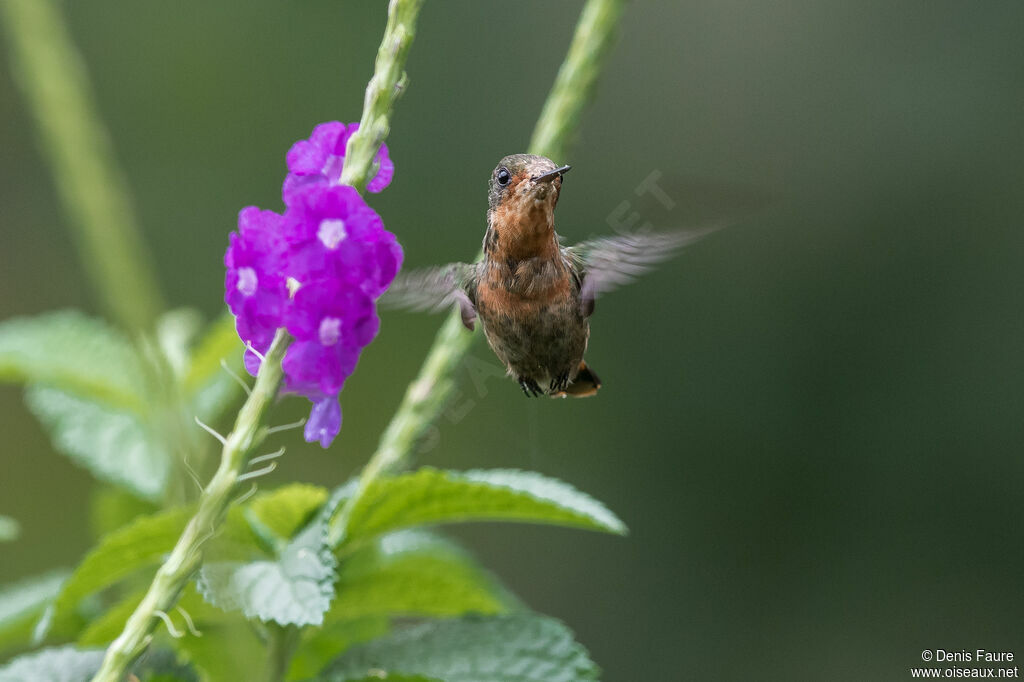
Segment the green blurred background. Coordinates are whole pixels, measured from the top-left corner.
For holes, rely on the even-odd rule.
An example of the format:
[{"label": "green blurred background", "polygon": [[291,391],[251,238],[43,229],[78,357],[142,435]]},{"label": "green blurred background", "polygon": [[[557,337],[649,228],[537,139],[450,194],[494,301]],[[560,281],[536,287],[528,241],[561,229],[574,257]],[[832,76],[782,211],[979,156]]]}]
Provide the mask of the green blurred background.
[{"label": "green blurred background", "polygon": [[[1016,2],[634,2],[576,145],[558,211],[559,230],[571,241],[611,230],[606,219],[624,200],[651,222],[679,226],[727,217],[733,224],[638,283],[599,301],[588,358],[606,383],[599,397],[584,401],[526,401],[512,381],[485,379],[483,396],[466,371],[460,378],[462,410],[441,420],[438,441],[419,461],[445,467],[522,467],[563,478],[607,503],[632,529],[625,539],[540,527],[482,525],[457,532],[529,605],[567,621],[613,680],[907,679],[923,648],[1011,650],[1024,657],[1022,503],[1024,413],[1024,95],[1023,4]],[[383,23],[384,3],[329,0],[81,0],[66,3],[67,20],[88,67],[170,302],[215,316],[222,310],[222,255],[238,209],[251,203],[279,209],[285,150],[321,120],[357,120]],[[501,156],[523,150],[571,34],[581,2],[464,2],[427,2],[409,62],[410,87],[398,107],[389,144],[398,170],[392,187],[371,201],[403,244],[411,267],[470,257],[483,235],[487,175]],[[5,50],[0,58],[0,318],[66,307],[99,310],[87,287]],[[76,561],[89,546],[89,476],[53,450],[11,386],[0,388],[0,511],[22,521],[23,538],[0,548],[0,582]],[[429,346],[441,318],[390,313],[343,394],[344,429],[329,452],[286,438],[293,446],[268,485],[299,479],[330,485],[347,478],[367,457]],[[670,212],[633,189],[655,169],[677,204]],[[480,343],[475,366],[494,367],[493,355]],[[294,404],[279,409],[282,421],[300,409]]]}]

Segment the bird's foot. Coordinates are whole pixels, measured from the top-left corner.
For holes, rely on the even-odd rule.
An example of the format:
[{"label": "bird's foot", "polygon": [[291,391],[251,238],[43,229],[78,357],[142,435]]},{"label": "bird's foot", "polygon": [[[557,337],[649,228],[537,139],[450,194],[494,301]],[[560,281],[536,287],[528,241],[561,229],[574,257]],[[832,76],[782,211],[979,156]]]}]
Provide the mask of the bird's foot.
[{"label": "bird's foot", "polygon": [[535,397],[543,393],[543,391],[534,379],[521,376],[518,378],[518,382],[524,393],[528,397]]},{"label": "bird's foot", "polygon": [[567,371],[552,378],[550,383],[549,390],[550,393],[561,393],[565,391],[569,382],[569,372]]}]

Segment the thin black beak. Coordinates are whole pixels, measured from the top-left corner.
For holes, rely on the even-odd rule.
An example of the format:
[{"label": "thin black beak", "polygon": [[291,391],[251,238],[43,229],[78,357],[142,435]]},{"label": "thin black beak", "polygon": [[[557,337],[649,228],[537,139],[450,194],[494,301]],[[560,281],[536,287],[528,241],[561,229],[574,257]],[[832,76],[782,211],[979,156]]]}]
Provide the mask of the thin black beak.
[{"label": "thin black beak", "polygon": [[531,180],[535,182],[545,182],[550,181],[567,173],[572,168],[568,164],[541,175],[532,177]]}]

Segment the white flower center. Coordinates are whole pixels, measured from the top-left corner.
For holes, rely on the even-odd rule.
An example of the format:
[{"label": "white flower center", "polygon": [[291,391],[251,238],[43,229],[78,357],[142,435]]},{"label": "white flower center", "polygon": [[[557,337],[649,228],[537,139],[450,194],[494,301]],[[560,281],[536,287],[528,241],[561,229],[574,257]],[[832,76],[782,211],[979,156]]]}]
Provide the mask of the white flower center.
[{"label": "white flower center", "polygon": [[258,283],[258,278],[254,269],[250,267],[243,267],[238,269],[237,276],[238,274],[237,290],[245,296],[248,297],[252,296],[256,291]]},{"label": "white flower center", "polygon": [[318,334],[320,343],[324,346],[332,346],[338,342],[340,335],[340,329],[341,319],[332,317],[324,317],[320,324]]},{"label": "white flower center", "polygon": [[347,232],[345,228],[345,223],[340,219],[324,219],[320,224],[317,234],[318,239],[329,249],[335,249],[339,243],[347,237]]}]

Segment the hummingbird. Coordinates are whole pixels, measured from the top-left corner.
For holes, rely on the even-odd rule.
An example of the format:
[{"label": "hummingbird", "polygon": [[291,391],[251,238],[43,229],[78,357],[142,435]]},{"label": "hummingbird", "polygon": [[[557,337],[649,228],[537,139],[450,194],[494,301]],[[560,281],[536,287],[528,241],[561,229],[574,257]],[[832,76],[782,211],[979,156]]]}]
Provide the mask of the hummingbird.
[{"label": "hummingbird", "polygon": [[544,156],[516,154],[502,158],[491,174],[488,187],[487,227],[483,240],[483,259],[474,263],[454,263],[399,274],[380,302],[387,307],[439,312],[458,305],[463,325],[472,332],[479,319],[489,346],[527,396],[586,397],[596,394],[602,382],[584,360],[590,333],[589,317],[593,314],[598,296],[626,283],[711,230],[658,233],[640,231],[587,241],[571,246],[563,246],[555,230],[554,212],[569,165],[559,166]]}]

